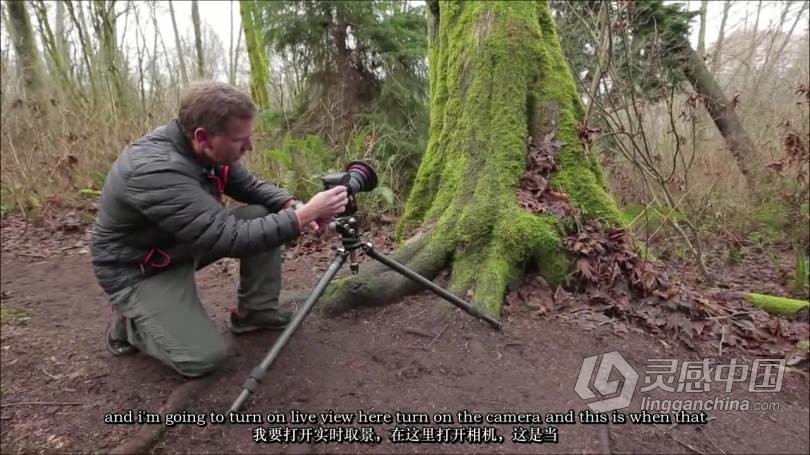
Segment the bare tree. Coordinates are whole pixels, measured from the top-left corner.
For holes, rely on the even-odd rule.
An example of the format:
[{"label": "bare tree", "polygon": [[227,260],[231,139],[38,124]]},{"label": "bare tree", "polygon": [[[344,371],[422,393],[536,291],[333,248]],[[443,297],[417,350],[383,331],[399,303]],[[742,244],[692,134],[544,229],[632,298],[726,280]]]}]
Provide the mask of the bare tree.
[{"label": "bare tree", "polygon": [[204,78],[204,61],[201,26],[198,2],[197,0],[192,0],[191,4],[192,12],[192,20],[194,29],[197,66],[197,78]]},{"label": "bare tree", "polygon": [[168,4],[174,32],[176,49],[177,53],[181,76],[184,84],[187,84],[189,79],[185,64],[184,56],[183,54],[180,36],[176,21],[174,9],[171,1],[169,1]]},{"label": "bare tree", "polygon": [[699,11],[699,23],[698,46],[698,54],[703,58],[706,53],[705,41],[706,29],[706,20],[707,12],[708,0],[702,0],[701,5]]},{"label": "bare tree", "polygon": [[[60,85],[64,92],[68,94],[72,97],[81,98],[82,94],[74,87],[73,81],[69,69],[71,65],[68,56],[65,51],[64,38],[60,38],[54,33],[49,21],[46,3],[42,0],[35,0],[30,3],[36,16],[39,27],[41,42],[46,55],[53,78]],[[57,22],[60,21],[58,15],[60,11],[57,10]],[[53,90],[54,94],[62,93]],[[58,5],[64,6],[60,2]]]},{"label": "bare tree", "polygon": [[733,2],[732,0],[725,0],[723,7],[723,11],[717,40],[716,41],[712,55],[711,64],[711,73],[716,75],[721,63],[722,51],[725,35],[725,30],[729,12]]},{"label": "bare tree", "polygon": [[[766,59],[760,72],[761,77],[768,77],[774,74],[774,66],[783,61],[784,52],[788,44],[791,40],[798,24],[805,15],[806,11],[810,5],[810,2],[805,1],[797,13],[795,13],[794,20],[790,28],[781,44],[777,50],[773,53],[771,48],[766,56]],[[783,14],[786,15],[790,5],[786,5],[785,10]],[[773,85],[770,89],[774,89]]]},{"label": "bare tree", "polygon": [[114,0],[96,0],[92,5],[93,13],[92,20],[95,33],[98,38],[100,47],[100,56],[103,63],[102,67],[108,83],[111,87],[113,93],[111,97],[114,101],[113,108],[124,107],[128,104],[128,91],[127,72],[118,47],[116,25],[117,18]]},{"label": "bare tree", "polygon": [[759,0],[756,11],[756,18],[753,27],[753,31],[748,51],[747,57],[742,61],[745,66],[745,75],[744,80],[747,86],[753,70],[755,52],[759,44],[758,40],[759,24],[762,8],[762,0]]},{"label": "bare tree", "polygon": [[146,102],[145,78],[144,71],[144,61],[147,57],[146,53],[148,53],[146,39],[141,26],[140,19],[140,12],[136,11],[135,17],[136,27],[136,42],[138,74],[138,85],[141,107],[145,113],[147,109]]},{"label": "bare tree", "polygon": [[95,50],[85,21],[83,3],[79,2],[75,4],[70,0],[63,2],[67,9],[73,25],[76,29],[80,44],[82,58],[85,68],[86,76],[90,86],[91,94],[91,98],[96,105],[99,100],[99,92],[97,84],[96,69],[94,61]]},{"label": "bare tree", "polygon": [[233,38],[234,30],[233,20],[234,16],[234,0],[231,0],[230,5],[230,34],[229,54],[228,79],[230,84],[236,84],[236,70],[238,66],[238,60],[240,53],[240,48],[243,31],[241,27],[237,30],[237,40],[235,48],[234,45]]},{"label": "bare tree", "polygon": [[45,83],[45,78],[30,19],[24,2],[6,2],[8,14],[9,30],[10,34],[18,60],[19,69],[24,82],[25,89],[28,96],[35,96],[41,93]]}]

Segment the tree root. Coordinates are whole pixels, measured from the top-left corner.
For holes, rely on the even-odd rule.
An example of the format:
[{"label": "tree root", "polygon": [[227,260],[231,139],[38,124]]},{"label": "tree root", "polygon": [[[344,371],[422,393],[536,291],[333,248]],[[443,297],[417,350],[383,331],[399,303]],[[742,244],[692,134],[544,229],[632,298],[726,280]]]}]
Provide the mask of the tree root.
[{"label": "tree root", "polygon": [[[147,453],[151,451],[152,447],[159,442],[161,436],[167,428],[164,424],[144,424],[135,432],[133,436],[113,449],[110,453],[115,454]],[[164,416],[171,413],[178,413],[186,409],[188,404],[192,398],[208,387],[212,382],[214,376],[208,376],[203,378],[192,380],[181,385],[172,392],[164,404],[158,411],[159,415]]]},{"label": "tree root", "polygon": [[[348,310],[360,307],[371,307],[394,302],[419,290],[422,286],[377,261],[365,262],[358,274],[336,280],[328,287],[319,301],[322,314],[327,317],[333,317]],[[412,238],[391,255],[393,259],[429,279],[435,278],[449,263],[449,257],[445,249],[439,242],[433,241],[431,233],[423,233]]]}]

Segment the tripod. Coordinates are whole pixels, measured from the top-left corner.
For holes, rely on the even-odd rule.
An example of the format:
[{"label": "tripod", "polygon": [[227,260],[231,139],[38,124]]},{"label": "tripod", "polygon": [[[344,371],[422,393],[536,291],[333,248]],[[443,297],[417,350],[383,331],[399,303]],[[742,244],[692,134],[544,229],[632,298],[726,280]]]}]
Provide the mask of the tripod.
[{"label": "tripod", "polygon": [[301,308],[278,338],[268,353],[259,365],[253,369],[243,385],[243,389],[230,407],[229,412],[238,412],[246,400],[259,384],[293,334],[345,262],[350,258],[350,269],[353,274],[357,274],[359,270],[359,264],[356,259],[356,251],[361,248],[365,254],[378,261],[397,272],[421,284],[439,296],[460,308],[471,315],[483,320],[491,325],[496,329],[500,329],[501,323],[477,308],[391,258],[377,251],[370,242],[363,242],[360,236],[357,219],[351,215],[336,218],[336,230],[340,234],[342,244],[338,249],[335,257]]}]

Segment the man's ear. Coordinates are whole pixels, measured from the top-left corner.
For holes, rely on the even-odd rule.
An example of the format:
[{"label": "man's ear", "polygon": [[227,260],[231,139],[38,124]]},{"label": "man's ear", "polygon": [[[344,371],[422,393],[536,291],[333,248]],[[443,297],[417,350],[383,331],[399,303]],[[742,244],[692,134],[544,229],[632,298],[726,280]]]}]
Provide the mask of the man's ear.
[{"label": "man's ear", "polygon": [[209,133],[203,128],[195,128],[193,135],[194,139],[199,145],[203,147],[207,146],[207,142],[209,138]]}]

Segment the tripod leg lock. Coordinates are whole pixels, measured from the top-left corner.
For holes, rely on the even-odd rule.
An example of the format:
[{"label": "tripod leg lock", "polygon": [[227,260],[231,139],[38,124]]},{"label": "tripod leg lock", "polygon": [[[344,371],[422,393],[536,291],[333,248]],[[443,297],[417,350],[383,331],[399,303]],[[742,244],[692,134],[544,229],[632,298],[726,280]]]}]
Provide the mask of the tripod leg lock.
[{"label": "tripod leg lock", "polygon": [[257,388],[261,381],[260,379],[265,373],[259,368],[255,368],[246,380],[243,386],[243,389],[247,390],[252,393]]}]

